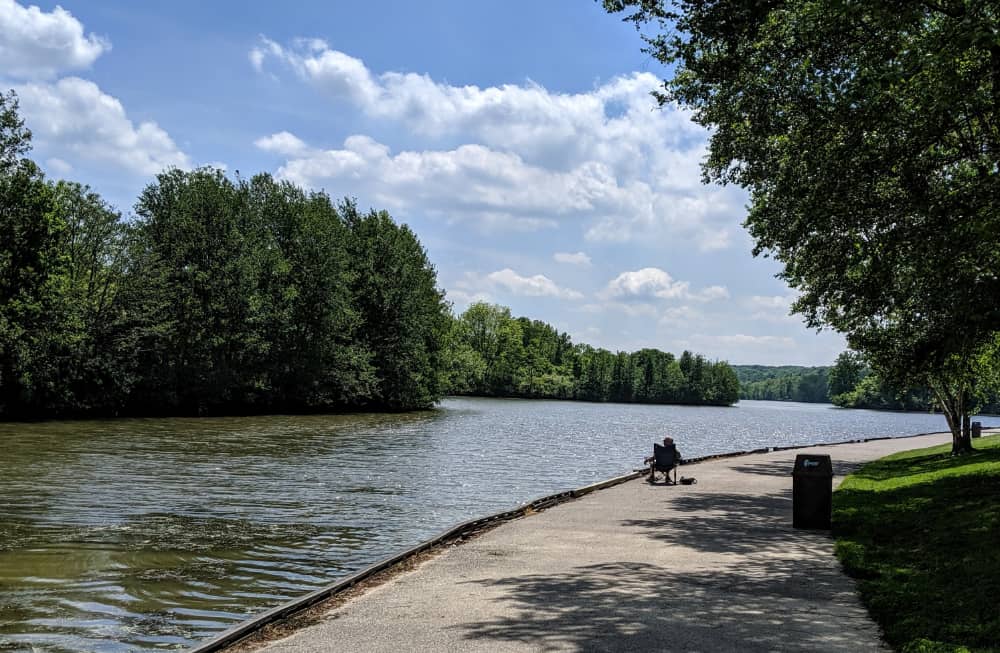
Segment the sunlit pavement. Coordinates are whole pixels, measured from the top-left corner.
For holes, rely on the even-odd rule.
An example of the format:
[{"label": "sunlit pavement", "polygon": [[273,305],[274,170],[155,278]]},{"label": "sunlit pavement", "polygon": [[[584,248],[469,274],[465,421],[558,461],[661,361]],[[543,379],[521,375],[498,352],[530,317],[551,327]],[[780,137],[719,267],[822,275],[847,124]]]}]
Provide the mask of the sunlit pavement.
[{"label": "sunlit pavement", "polygon": [[681,475],[697,477],[696,485],[666,486],[637,479],[501,526],[460,546],[452,547],[419,567],[328,613],[324,621],[273,643],[263,650],[274,652],[339,651],[882,651],[878,629],[857,599],[852,580],[841,572],[828,531],[807,531],[792,529],[792,464],[796,454],[814,452],[831,454],[836,483],[861,463],[898,451],[950,442],[949,434],[794,450],[714,461],[681,468]]}]

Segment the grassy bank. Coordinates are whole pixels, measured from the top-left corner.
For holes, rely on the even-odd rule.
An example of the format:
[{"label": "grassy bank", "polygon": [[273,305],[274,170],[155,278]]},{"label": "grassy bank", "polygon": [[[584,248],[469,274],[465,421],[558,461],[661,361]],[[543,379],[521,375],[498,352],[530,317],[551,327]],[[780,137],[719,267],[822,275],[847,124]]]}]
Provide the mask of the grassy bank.
[{"label": "grassy bank", "polygon": [[1000,652],[1000,436],[973,441],[979,452],[965,457],[950,457],[950,445],[896,454],[874,462],[848,477],[834,496],[834,530],[837,554],[848,573],[857,578],[862,598],[891,645],[904,653],[958,651]]}]

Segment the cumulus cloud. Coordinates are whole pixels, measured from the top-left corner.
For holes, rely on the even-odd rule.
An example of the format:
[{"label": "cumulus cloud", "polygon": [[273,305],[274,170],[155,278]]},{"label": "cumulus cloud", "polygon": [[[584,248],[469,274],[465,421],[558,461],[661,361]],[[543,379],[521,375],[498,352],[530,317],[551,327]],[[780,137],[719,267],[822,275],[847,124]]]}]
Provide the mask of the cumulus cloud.
[{"label": "cumulus cloud", "polygon": [[516,296],[535,297],[551,297],[574,300],[582,299],[583,294],[575,290],[561,287],[552,280],[544,275],[523,276],[509,267],[483,275],[467,272],[465,277],[456,282],[454,290],[448,290],[449,297],[470,303],[472,301],[487,300],[494,291],[502,291]]},{"label": "cumulus cloud", "polygon": [[553,259],[557,262],[567,264],[587,266],[591,266],[591,258],[583,252],[569,253],[558,252],[553,255]]},{"label": "cumulus cloud", "polygon": [[95,83],[75,77],[68,77],[53,83],[31,83],[15,87],[20,99],[22,112],[31,126],[38,147],[61,153],[59,157],[62,164],[68,152],[76,158],[110,164],[119,169],[143,175],[154,174],[170,166],[185,168],[192,166],[189,158],[155,122],[142,122],[137,125],[129,119],[122,104],[115,98],[102,92]]},{"label": "cumulus cloud", "polygon": [[[652,73],[635,73],[616,78],[588,93],[570,94],[553,93],[535,83],[511,84],[484,88],[474,85],[456,86],[439,82],[424,74],[395,72],[373,73],[362,60],[333,49],[320,39],[297,39],[286,47],[264,37],[250,53],[251,64],[260,72],[269,57],[290,68],[296,75],[337,100],[351,103],[370,117],[404,122],[430,137],[446,134],[474,134],[481,142],[491,145],[510,145],[512,149],[560,158],[559,150],[571,149],[578,159],[580,152],[613,154],[621,161],[653,152],[653,141],[644,146],[636,136],[640,135],[696,147],[703,141],[703,131],[689,120],[686,112],[674,110],[651,116],[654,103],[649,93],[661,83]],[[656,132],[665,123],[671,128],[664,135]]]},{"label": "cumulus cloud", "polygon": [[486,280],[493,285],[503,288],[512,294],[516,295],[536,297],[548,296],[569,299],[579,299],[583,297],[582,293],[575,290],[559,287],[554,281],[543,275],[539,274],[528,277],[520,275],[510,268],[506,268],[486,275]]},{"label": "cumulus cloud", "polygon": [[282,131],[269,136],[260,138],[255,141],[255,146],[262,150],[288,156],[299,156],[306,155],[310,152],[310,148],[300,139],[294,135],[286,131]]},{"label": "cumulus cloud", "polygon": [[[728,247],[746,201],[741,190],[701,185],[698,165],[705,154],[706,132],[692,122],[687,112],[672,106],[658,108],[649,93],[661,83],[651,72],[618,76],[585,93],[556,93],[531,82],[487,87],[450,85],[419,73],[372,72],[362,60],[333,49],[321,39],[299,39],[285,46],[264,37],[249,54],[250,64],[263,73],[272,62],[328,95],[334,102],[348,104],[373,119],[406,125],[413,139],[426,141],[427,150],[400,153],[393,158],[395,164],[429,162],[420,171],[431,174],[431,183],[420,200],[406,199],[411,208],[485,220],[492,224],[543,227],[567,220],[580,222],[587,240],[625,242],[652,237],[685,239],[706,250]],[[372,188],[351,191],[401,199],[409,189],[393,185],[398,176],[361,178],[358,162],[347,147],[335,150],[312,148],[307,152],[289,153],[281,172],[299,183],[333,185],[354,179]],[[451,203],[455,191],[484,195],[484,207],[465,200],[456,206]],[[481,162],[470,167],[472,156]]]},{"label": "cumulus cloud", "polygon": [[328,189],[333,195],[347,194],[365,196],[368,200],[401,212],[419,211],[453,220],[477,219],[480,223],[529,230],[556,226],[560,220],[601,211],[604,206],[628,204],[629,188],[620,186],[604,166],[587,162],[576,169],[565,172],[530,165],[515,153],[497,151],[478,144],[463,145],[449,151],[406,151],[393,153],[389,147],[366,136],[356,135],[348,137],[340,149],[321,150],[310,148],[293,134],[281,132],[257,140],[256,145],[263,150],[289,155],[289,159],[277,170],[277,176],[307,187]]},{"label": "cumulus cloud", "polygon": [[644,301],[656,299],[675,300],[673,299],[703,301],[705,302],[729,298],[728,290],[722,286],[710,286],[698,291],[692,291],[690,282],[674,280],[670,274],[660,268],[648,267],[637,270],[623,272],[609,282],[606,287],[600,294],[600,298],[627,301],[633,300]]},{"label": "cumulus cloud", "polygon": [[71,13],[58,6],[51,12],[46,12],[35,6],[23,6],[13,0],[0,0],[0,68],[1,74],[19,79],[44,79],[53,77],[64,71],[86,69],[103,53],[112,47],[106,39],[90,34],[85,34],[83,26]]},{"label": "cumulus cloud", "polygon": [[151,120],[133,124],[119,100],[103,92],[95,83],[73,76],[51,80],[66,71],[85,69],[112,47],[106,39],[87,32],[77,18],[59,6],[48,12],[10,0],[0,0],[0,82],[9,83],[19,95],[20,113],[32,130],[34,148],[45,160],[46,169],[56,175],[70,174],[83,161],[109,165],[117,171],[147,176],[170,166],[191,167],[190,160],[165,131]]}]

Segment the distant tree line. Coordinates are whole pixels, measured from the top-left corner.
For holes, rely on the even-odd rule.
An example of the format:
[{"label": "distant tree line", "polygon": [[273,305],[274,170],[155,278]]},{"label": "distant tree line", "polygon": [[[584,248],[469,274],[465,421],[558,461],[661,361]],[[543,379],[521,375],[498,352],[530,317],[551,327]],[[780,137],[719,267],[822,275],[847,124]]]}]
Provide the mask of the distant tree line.
[{"label": "distant tree line", "polygon": [[543,322],[522,317],[514,318],[508,308],[485,303],[475,303],[454,320],[452,334],[451,389],[453,393],[489,396],[568,399],[636,403],[730,405],[738,401],[739,383],[731,367],[726,362],[713,362],[685,350],[679,357],[656,349],[644,349],[631,353],[610,351],[572,342],[568,335]]},{"label": "distant tree line", "polygon": [[833,367],[773,366],[733,366],[740,381],[740,399],[829,403],[842,407],[884,410],[931,410],[932,400],[929,390],[917,388],[901,389],[891,386],[870,370],[857,353],[848,351],[841,353]]},{"label": "distant tree line", "polygon": [[[732,367],[740,381],[740,399],[833,403],[839,407],[884,410],[930,411],[936,408],[933,392],[927,387],[899,387],[888,382],[870,368],[861,355],[851,350],[840,354],[832,367],[736,365]],[[985,413],[1000,414],[1000,397],[989,385],[976,395],[976,410]]]},{"label": "distant tree line", "polygon": [[751,366],[733,366],[740,381],[740,399],[826,403],[830,401],[828,390],[828,367],[774,366],[749,365]]},{"label": "distant tree line", "polygon": [[[830,373],[829,391],[831,402],[841,407],[892,410],[909,410],[928,411],[938,409],[933,392],[930,387],[899,387],[888,382],[876,372],[872,371],[860,354],[851,351],[841,353]],[[970,410],[974,413],[1000,414],[1000,396],[991,382],[978,387],[973,386]]]},{"label": "distant tree line", "polygon": [[133,414],[196,414],[296,410],[405,409],[429,406],[445,392],[445,360],[450,311],[436,283],[436,274],[414,233],[384,212],[361,212],[348,200],[335,205],[324,193],[311,193],[266,175],[230,180],[220,170],[165,171],[139,195],[134,220],[127,221],[87,187],[71,182],[47,180],[27,155],[31,135],[17,115],[16,96],[0,94],[0,346],[0,416],[9,418]]}]

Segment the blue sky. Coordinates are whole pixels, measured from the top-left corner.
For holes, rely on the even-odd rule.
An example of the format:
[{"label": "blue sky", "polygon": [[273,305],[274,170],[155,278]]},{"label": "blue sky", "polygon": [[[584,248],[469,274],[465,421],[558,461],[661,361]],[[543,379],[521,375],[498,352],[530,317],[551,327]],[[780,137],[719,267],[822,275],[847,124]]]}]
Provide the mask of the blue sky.
[{"label": "blue sky", "polygon": [[50,175],[87,182],[127,215],[141,188],[165,167],[219,166],[248,175],[263,171],[330,194],[356,197],[363,207],[385,208],[419,235],[457,312],[476,299],[495,302],[569,332],[575,340],[614,349],[653,347],[676,352],[686,348],[735,363],[830,364],[844,346],[841,336],[810,331],[787,312],[793,294],[775,275],[780,269],[772,260],[751,257],[752,243],[741,226],[747,197],[740,189],[703,186],[698,169],[707,135],[676,107],[658,108],[649,94],[667,71],[644,53],[635,30],[590,1],[477,3],[440,1],[367,3],[99,2],[26,3],[0,0],[0,83],[19,92],[22,114],[35,134],[34,157]]}]

